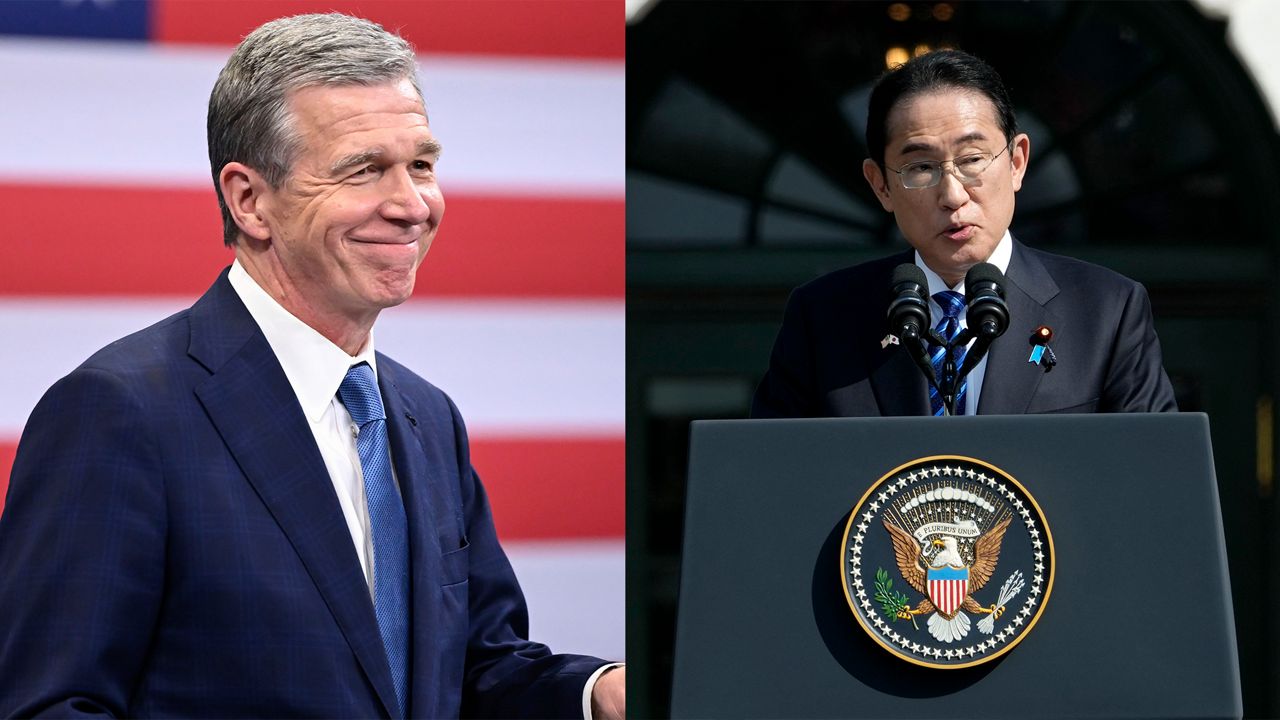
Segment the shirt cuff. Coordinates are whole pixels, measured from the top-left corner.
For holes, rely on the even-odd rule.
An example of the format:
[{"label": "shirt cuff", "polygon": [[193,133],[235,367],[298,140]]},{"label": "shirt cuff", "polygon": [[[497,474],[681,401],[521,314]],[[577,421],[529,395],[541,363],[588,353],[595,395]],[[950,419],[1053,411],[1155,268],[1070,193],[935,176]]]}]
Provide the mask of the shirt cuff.
[{"label": "shirt cuff", "polygon": [[613,668],[623,667],[626,663],[611,663],[602,666],[595,671],[588,679],[584,687],[582,699],[582,708],[584,720],[593,720],[591,698],[596,683],[600,677],[604,672]]}]

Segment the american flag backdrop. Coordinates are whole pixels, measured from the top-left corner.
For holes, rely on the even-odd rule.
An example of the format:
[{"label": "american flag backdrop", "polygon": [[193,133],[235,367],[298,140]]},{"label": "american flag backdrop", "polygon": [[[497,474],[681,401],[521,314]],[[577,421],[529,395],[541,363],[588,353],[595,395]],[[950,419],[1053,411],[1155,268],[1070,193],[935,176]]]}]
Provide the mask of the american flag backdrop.
[{"label": "american flag backdrop", "polygon": [[475,464],[489,490],[499,531],[529,599],[533,635],[558,650],[624,657],[624,4],[594,0],[389,2],[342,0],[294,2],[0,0],[0,401],[0,497],[6,485],[23,425],[43,391],[100,347],[190,305],[233,258],[221,244],[221,226],[206,153],[205,116],[211,85],[234,45],[255,26],[279,16],[335,10],[360,15],[399,32],[417,47],[431,127],[446,148],[438,169],[447,207],[441,230],[421,269],[414,299],[382,314],[375,331],[377,346],[451,394],[469,424]]}]

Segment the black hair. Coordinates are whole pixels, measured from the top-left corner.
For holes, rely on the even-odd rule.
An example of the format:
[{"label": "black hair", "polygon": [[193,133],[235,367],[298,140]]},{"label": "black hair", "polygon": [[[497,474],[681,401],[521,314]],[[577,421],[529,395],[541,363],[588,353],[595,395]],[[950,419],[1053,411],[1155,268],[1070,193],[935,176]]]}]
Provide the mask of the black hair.
[{"label": "black hair", "polygon": [[1007,144],[1017,133],[1016,119],[1007,90],[999,74],[987,63],[976,57],[958,50],[938,50],[916,57],[888,71],[880,77],[872,91],[869,102],[866,133],[867,149],[870,157],[883,169],[888,130],[887,125],[889,113],[900,101],[918,94],[945,89],[956,89],[977,92],[988,98],[993,105]]}]

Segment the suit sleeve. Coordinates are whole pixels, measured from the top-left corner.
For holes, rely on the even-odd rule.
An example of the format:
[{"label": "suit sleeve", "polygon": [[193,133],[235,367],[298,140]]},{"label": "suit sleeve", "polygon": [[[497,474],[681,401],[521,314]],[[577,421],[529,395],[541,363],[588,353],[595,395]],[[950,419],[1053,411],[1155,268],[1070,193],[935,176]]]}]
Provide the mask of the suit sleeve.
[{"label": "suit sleeve", "polygon": [[552,653],[545,645],[528,640],[528,614],[522,591],[497,537],[486,493],[470,461],[465,431],[455,406],[450,403],[458,443],[463,510],[470,551],[468,604],[469,626],[461,711],[462,717],[527,718],[577,718],[582,716],[582,695],[588,678],[606,661],[588,656]]},{"label": "suit sleeve", "polygon": [[0,526],[0,710],[0,716],[124,716],[145,660],[164,582],[165,503],[159,464],[140,403],[119,378],[104,371],[80,368],[51,388],[34,410],[18,448]]},{"label": "suit sleeve", "polygon": [[819,414],[815,391],[814,345],[810,327],[810,315],[803,290],[796,290],[788,300],[783,321],[771,353],[769,366],[754,395],[750,414],[751,418],[780,418],[811,417]]},{"label": "suit sleeve", "polygon": [[1117,331],[1114,353],[1111,357],[1099,409],[1103,412],[1176,412],[1177,408],[1172,387],[1163,366],[1160,344],[1155,331],[1149,297],[1142,285],[1134,283],[1126,300]]}]

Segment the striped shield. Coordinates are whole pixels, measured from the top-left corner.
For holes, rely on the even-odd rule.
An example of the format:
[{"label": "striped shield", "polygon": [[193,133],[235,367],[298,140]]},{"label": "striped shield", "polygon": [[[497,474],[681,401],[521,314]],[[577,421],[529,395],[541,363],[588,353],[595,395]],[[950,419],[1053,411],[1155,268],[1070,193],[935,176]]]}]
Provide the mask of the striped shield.
[{"label": "striped shield", "polygon": [[929,598],[944,616],[950,616],[954,614],[963,602],[968,593],[969,568],[965,567],[948,566],[938,568],[928,568],[927,573],[927,587]]}]

